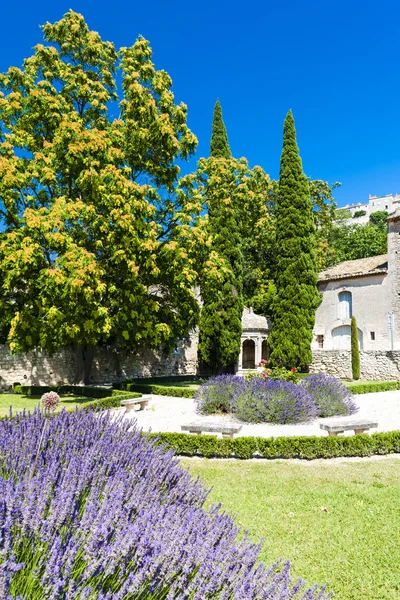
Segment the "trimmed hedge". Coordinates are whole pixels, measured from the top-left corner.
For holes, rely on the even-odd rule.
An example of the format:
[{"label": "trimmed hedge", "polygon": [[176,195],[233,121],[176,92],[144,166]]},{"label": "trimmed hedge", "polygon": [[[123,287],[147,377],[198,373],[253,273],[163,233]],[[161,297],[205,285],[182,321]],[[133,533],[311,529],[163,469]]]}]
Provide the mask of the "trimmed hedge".
[{"label": "trimmed hedge", "polygon": [[[114,387],[118,389],[122,386],[127,384],[148,385],[159,385],[167,382],[171,384],[171,380],[175,380],[177,382],[197,382],[201,383],[208,379],[210,376],[192,375],[170,375],[172,376],[152,377],[127,378],[122,381],[115,384]],[[166,386],[169,387],[175,387],[173,386]]]},{"label": "trimmed hedge", "polygon": [[378,392],[382,391],[399,390],[400,388],[400,381],[388,381],[386,382],[357,383],[344,382],[347,388],[354,394],[360,394]]},{"label": "trimmed hedge", "polygon": [[110,396],[94,400],[85,404],[81,409],[86,410],[94,409],[95,410],[105,410],[120,407],[121,400],[141,397],[143,395],[141,393],[131,392],[124,392],[113,390],[112,396]]},{"label": "trimmed hedge", "polygon": [[40,396],[50,391],[54,391],[61,394],[70,393],[75,395],[96,398],[104,398],[110,396],[111,388],[71,385],[40,386],[35,386],[21,386],[22,393],[28,396]]},{"label": "trimmed hedge", "polygon": [[123,382],[119,385],[122,390],[139,392],[143,394],[152,394],[164,396],[169,396],[189,398],[193,398],[196,390],[190,388],[168,387],[156,385],[144,384],[140,384]]},{"label": "trimmed hedge", "polygon": [[268,438],[254,437],[240,437],[231,439],[217,438],[211,435],[193,435],[182,433],[163,432],[158,434],[152,432],[149,436],[158,440],[158,443],[163,444],[172,449],[178,454],[189,456],[201,455],[208,458],[222,458],[235,457],[243,459],[249,459],[255,456],[270,459],[285,459],[292,458],[307,459],[345,457],[361,457],[396,453],[400,453],[400,430],[391,432],[379,432],[371,435],[363,434],[348,436],[328,436],[324,437],[308,436]]}]

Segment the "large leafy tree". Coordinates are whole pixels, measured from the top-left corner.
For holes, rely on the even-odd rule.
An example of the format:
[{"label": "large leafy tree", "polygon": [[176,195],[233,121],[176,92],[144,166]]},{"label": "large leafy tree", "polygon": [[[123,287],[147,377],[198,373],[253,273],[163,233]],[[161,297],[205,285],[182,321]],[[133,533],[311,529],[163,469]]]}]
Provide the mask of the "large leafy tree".
[{"label": "large leafy tree", "polygon": [[[0,239],[0,326],[2,341],[8,341],[14,353],[40,347],[52,352],[65,345],[75,346],[86,363],[85,379],[90,366],[91,347],[107,342],[135,350],[141,346],[170,348],[195,325],[198,310],[193,291],[196,275],[188,255],[187,241],[194,204],[181,195],[173,204],[170,199],[179,171],[175,158],[185,159],[196,149],[196,139],[186,125],[186,105],[175,105],[170,76],[164,71],[157,71],[152,63],[149,43],[140,36],[132,47],[118,50],[89,29],[82,16],[70,11],[59,22],[43,26],[45,45],[39,44],[21,68],[12,67],[0,77],[0,216],[2,233]],[[121,98],[116,85],[117,73],[121,81]]]},{"label": "large leafy tree", "polygon": [[376,218],[377,225],[372,222],[365,224],[334,224],[329,231],[327,241],[329,253],[325,262],[325,266],[331,266],[343,261],[363,258],[383,254],[387,252],[387,225],[386,220],[387,216],[381,217],[379,214]]},{"label": "large leafy tree", "polygon": [[315,320],[315,313],[320,301],[317,284],[315,221],[309,183],[303,172],[301,159],[298,150],[294,120],[290,110],[285,120],[283,146],[280,167],[280,174],[276,214],[276,269],[275,273],[276,295],[273,305],[273,322],[271,335],[269,339],[271,351],[270,358],[272,366],[307,368],[312,360],[311,345],[313,328]]}]

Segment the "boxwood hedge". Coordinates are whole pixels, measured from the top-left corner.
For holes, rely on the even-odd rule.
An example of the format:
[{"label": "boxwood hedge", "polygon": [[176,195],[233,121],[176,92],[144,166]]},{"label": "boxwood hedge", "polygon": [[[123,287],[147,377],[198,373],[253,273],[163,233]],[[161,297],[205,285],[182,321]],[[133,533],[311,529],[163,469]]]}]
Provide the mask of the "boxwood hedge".
[{"label": "boxwood hedge", "polygon": [[292,458],[307,459],[345,457],[360,457],[385,454],[400,453],[400,430],[391,432],[379,432],[371,435],[363,434],[348,436],[329,436],[323,437],[309,436],[266,438],[256,437],[239,437],[231,439],[217,438],[211,435],[193,435],[182,433],[150,433],[150,437],[156,438],[160,444],[164,444],[180,455],[192,456],[199,455],[209,458],[222,458],[235,457],[243,459],[257,457],[272,459],[285,459]]}]

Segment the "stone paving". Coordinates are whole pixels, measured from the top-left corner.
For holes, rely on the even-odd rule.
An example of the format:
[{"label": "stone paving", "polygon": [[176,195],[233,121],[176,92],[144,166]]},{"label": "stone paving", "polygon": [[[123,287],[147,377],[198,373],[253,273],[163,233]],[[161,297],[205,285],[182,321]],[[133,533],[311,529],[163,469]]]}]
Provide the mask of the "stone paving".
[{"label": "stone paving", "polygon": [[[347,417],[333,417],[329,419],[318,419],[310,423],[291,425],[247,424],[243,423],[239,436],[255,436],[268,437],[309,435],[322,436],[328,436],[327,432],[320,429],[320,422],[342,419],[344,421],[359,418],[367,419],[378,422],[378,428],[370,431],[385,431],[400,430],[400,391],[383,392],[355,395],[354,399],[360,410],[355,415]],[[181,432],[181,425],[194,422],[217,423],[223,422],[230,423],[239,423],[236,419],[230,416],[218,415],[204,416],[196,414],[194,399],[159,396],[154,395],[146,410],[127,414],[125,418],[136,419],[138,426],[145,431],[162,432]],[[353,435],[353,431],[348,431],[343,435]]]}]

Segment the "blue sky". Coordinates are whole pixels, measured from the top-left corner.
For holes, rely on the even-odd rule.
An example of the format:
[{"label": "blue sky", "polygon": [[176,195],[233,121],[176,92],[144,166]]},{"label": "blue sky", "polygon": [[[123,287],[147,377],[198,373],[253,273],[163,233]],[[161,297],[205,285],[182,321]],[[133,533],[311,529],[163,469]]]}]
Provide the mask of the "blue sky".
[{"label": "blue sky", "polygon": [[179,0],[143,2],[118,0],[112,2],[81,0],[29,2],[6,2],[2,8],[2,34],[0,38],[0,72],[12,65],[19,66],[35,44],[43,40],[39,24],[60,19],[70,8],[83,14],[90,27],[98,31],[103,39],[113,41],[117,47],[131,45],[139,33],[151,41],[156,66],[169,72],[173,80],[176,99],[185,102],[189,109],[189,125],[200,140],[196,158],[208,155],[213,105],[220,98],[232,151],[235,156],[246,156],[252,165],[259,164],[274,178],[278,177],[284,116],[289,108],[293,109],[304,170],[309,176],[343,183],[336,195],[339,206],[349,202],[366,201],[369,194],[379,195],[400,192],[400,44],[399,37],[400,3],[396,0],[305,0],[229,2],[204,0],[200,3]]}]

